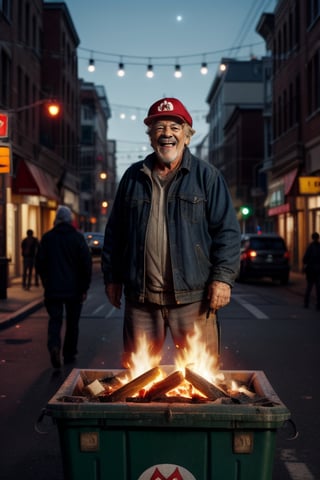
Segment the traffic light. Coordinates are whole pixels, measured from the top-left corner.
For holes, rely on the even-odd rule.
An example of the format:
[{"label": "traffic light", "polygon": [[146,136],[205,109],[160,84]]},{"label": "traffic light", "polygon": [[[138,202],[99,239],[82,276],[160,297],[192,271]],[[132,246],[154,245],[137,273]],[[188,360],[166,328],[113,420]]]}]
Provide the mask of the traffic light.
[{"label": "traffic light", "polygon": [[249,218],[252,214],[253,212],[251,207],[245,205],[240,207],[240,213],[243,219],[245,219]]}]

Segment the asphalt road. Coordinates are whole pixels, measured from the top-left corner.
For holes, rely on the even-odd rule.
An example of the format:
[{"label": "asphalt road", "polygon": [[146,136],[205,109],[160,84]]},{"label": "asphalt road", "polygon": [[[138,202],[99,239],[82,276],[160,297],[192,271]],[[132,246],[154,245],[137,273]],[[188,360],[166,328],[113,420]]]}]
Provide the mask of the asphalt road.
[{"label": "asphalt road", "polygon": [[[293,428],[289,425],[278,431],[273,480],[320,480],[320,464],[318,454],[320,439],[319,392],[318,369],[319,361],[320,315],[313,307],[307,310],[302,307],[302,297],[291,289],[265,281],[257,284],[235,284],[231,304],[220,312],[219,317],[222,329],[221,348],[222,367],[226,370],[263,370],[277,394],[288,408],[298,431],[298,436],[292,440]],[[52,371],[46,347],[47,316],[43,308],[32,314],[21,322],[0,332],[1,353],[0,364],[1,444],[0,455],[0,480],[15,480],[19,478],[26,480],[63,480],[59,439],[56,427],[46,415],[39,425],[37,420],[48,401],[59,388],[73,368],[88,369],[120,369],[122,312],[112,308],[105,299],[99,268],[97,264],[92,286],[82,314],[78,361],[76,365],[62,369],[58,374]],[[168,338],[162,363],[170,365],[173,361],[173,346]]]}]

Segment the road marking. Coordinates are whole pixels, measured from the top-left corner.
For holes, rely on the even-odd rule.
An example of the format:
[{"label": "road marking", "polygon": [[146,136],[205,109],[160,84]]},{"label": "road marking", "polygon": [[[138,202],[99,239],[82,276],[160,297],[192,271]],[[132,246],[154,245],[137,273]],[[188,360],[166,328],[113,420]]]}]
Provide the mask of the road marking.
[{"label": "road marking", "polygon": [[315,480],[313,475],[305,464],[298,461],[295,449],[282,449],[280,457],[290,475],[291,480]]},{"label": "road marking", "polygon": [[112,308],[109,312],[105,317],[105,318],[109,318],[111,315],[112,317],[112,315],[116,310],[115,306],[114,308],[113,306]]},{"label": "road marking", "polygon": [[236,295],[232,295],[232,298],[235,300],[242,306],[255,316],[256,318],[261,319],[266,319],[270,318],[259,309],[250,303],[244,298],[243,297],[245,296],[234,294]]},{"label": "road marking", "polygon": [[103,305],[105,304],[101,305],[95,309],[92,313],[92,315],[95,315],[103,309],[105,305]]},{"label": "road marking", "polygon": [[289,473],[292,480],[315,480],[314,477],[310,471],[304,463],[292,462],[285,462],[285,466]]}]

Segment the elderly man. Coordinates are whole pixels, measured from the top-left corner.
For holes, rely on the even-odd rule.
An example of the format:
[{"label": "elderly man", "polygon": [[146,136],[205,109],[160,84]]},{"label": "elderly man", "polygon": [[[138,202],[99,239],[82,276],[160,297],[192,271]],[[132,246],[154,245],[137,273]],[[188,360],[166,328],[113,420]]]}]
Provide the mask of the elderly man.
[{"label": "elderly man", "polygon": [[229,303],[232,287],[238,271],[240,246],[240,231],[234,208],[224,179],[215,167],[193,156],[188,147],[191,137],[195,132],[192,127],[192,117],[181,102],[174,98],[164,98],[152,104],[144,121],[148,128],[147,132],[154,152],[143,160],[131,165],[121,179],[110,218],[106,226],[102,262],[106,295],[113,306],[120,308],[123,286],[125,299],[124,325],[123,330],[124,348],[123,365],[130,366],[131,353],[135,351],[140,337],[145,334],[150,346],[150,354],[160,354],[169,327],[176,348],[185,348],[187,335],[192,335],[197,328],[208,351],[217,358],[219,345],[215,312]]}]

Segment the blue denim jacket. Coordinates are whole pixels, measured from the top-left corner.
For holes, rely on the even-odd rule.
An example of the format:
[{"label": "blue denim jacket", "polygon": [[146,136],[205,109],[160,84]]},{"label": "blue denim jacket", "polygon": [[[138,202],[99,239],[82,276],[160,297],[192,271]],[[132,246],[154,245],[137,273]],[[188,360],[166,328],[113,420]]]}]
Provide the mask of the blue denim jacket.
[{"label": "blue denim jacket", "polygon": [[[206,286],[216,279],[232,286],[238,273],[240,250],[240,232],[239,225],[227,186],[220,172],[213,166],[197,158],[186,147],[182,162],[170,186],[167,199],[167,211],[168,239],[171,257],[174,291],[177,304],[195,302],[207,297]],[[145,249],[146,233],[151,206],[152,184],[146,169],[152,170],[155,159],[154,152],[144,160],[133,164],[125,173],[120,182],[112,211],[106,227],[102,259],[102,269],[105,283],[123,283],[125,296],[134,301],[143,302],[145,297]]]}]

